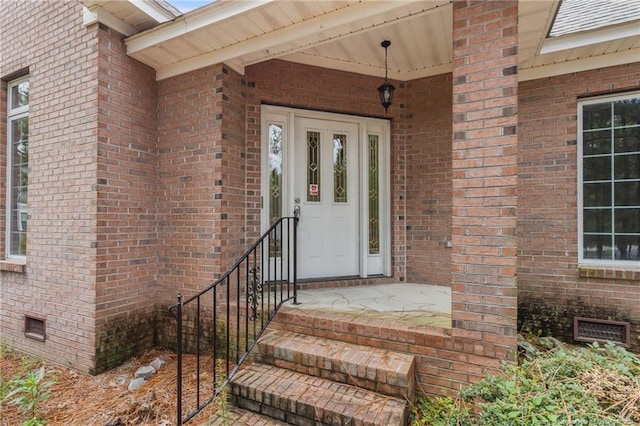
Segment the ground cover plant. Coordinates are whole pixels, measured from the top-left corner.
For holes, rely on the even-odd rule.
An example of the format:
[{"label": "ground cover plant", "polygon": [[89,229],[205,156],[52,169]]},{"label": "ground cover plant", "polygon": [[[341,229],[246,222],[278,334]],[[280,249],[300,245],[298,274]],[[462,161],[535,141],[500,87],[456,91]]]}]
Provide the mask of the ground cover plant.
[{"label": "ground cover plant", "polygon": [[15,377],[7,382],[3,387],[8,391],[3,399],[8,400],[10,404],[17,406],[27,418],[23,423],[24,426],[40,426],[46,423],[44,420],[39,418],[39,406],[49,398],[48,388],[56,382],[52,380],[45,380],[45,369],[43,365],[39,368],[26,373],[23,377]]},{"label": "ground cover plant", "polygon": [[[86,375],[69,368],[42,361],[9,349],[0,344],[0,426],[66,426],[73,425],[128,426],[168,426],[176,424],[176,357],[174,353],[164,350],[151,350],[107,372],[94,376]],[[156,357],[162,357],[167,363],[158,373],[140,388],[135,390],[128,390],[128,385],[138,367],[149,364]],[[192,423],[197,424],[204,421],[217,410],[217,404],[211,403]],[[186,374],[183,383],[183,391],[192,395],[195,384],[194,374]],[[196,363],[195,357],[188,355],[184,357],[183,371],[194,371]],[[184,401],[185,410],[192,410],[192,401],[186,397]],[[209,380],[210,376],[203,375],[203,381]]]},{"label": "ground cover plant", "polygon": [[589,425],[608,426],[640,425],[640,359],[634,354],[612,344],[594,344],[588,347],[570,347],[552,339],[537,339],[536,343],[552,342],[551,347],[520,359],[518,365],[504,364],[502,374],[490,376],[462,390],[456,398],[419,398],[413,409],[413,426],[517,426],[585,426]]}]

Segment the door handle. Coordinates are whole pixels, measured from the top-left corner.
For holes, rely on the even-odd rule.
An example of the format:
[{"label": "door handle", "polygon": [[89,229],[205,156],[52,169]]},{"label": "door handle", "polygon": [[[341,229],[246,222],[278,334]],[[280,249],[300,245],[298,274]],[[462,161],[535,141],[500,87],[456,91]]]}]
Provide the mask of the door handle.
[{"label": "door handle", "polygon": [[299,219],[301,214],[300,198],[296,198],[294,202],[295,203],[294,205],[293,214],[295,219]]}]

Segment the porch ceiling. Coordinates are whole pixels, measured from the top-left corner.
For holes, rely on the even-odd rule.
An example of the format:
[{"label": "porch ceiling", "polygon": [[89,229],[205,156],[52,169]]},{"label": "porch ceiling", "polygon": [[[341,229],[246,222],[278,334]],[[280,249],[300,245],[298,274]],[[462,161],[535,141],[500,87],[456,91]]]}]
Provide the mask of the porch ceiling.
[{"label": "porch ceiling", "polygon": [[[159,80],[221,62],[242,73],[247,66],[271,59],[279,59],[376,76],[384,77],[384,51],[380,44],[385,38],[393,43],[389,48],[389,78],[404,81],[449,72],[452,66],[452,0],[326,0],[322,1],[222,0],[173,18],[163,24],[162,15],[149,5],[161,6],[167,3],[160,0],[78,0],[88,8],[120,21],[135,29],[126,40],[128,54],[155,69]],[[521,0],[519,6],[519,77],[523,80],[636,61],[640,60],[640,20],[617,26],[547,38],[559,1]],[[140,4],[147,6],[147,23],[134,23],[135,10],[140,11]],[[150,25],[154,27],[141,31],[135,30]]]}]

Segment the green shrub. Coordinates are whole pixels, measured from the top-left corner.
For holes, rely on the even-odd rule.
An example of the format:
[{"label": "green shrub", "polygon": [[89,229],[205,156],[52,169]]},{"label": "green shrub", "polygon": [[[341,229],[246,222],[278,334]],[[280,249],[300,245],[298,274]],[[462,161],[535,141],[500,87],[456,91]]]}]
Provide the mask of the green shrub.
[{"label": "green shrub", "polygon": [[415,425],[494,426],[498,425],[537,426],[580,426],[584,425],[619,426],[640,424],[640,359],[623,348],[611,344],[601,345],[595,344],[588,348],[557,347],[531,360],[523,360],[519,365],[503,364],[503,374],[487,377],[461,391],[458,399],[442,398],[431,400],[420,398],[413,411]]}]

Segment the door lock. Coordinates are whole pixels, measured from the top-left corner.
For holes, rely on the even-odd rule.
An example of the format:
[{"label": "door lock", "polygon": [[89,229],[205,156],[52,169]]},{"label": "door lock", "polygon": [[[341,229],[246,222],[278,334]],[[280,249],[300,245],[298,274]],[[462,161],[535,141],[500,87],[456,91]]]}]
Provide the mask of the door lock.
[{"label": "door lock", "polygon": [[300,198],[296,198],[294,202],[295,203],[294,205],[293,214],[295,219],[299,219],[301,214]]}]

